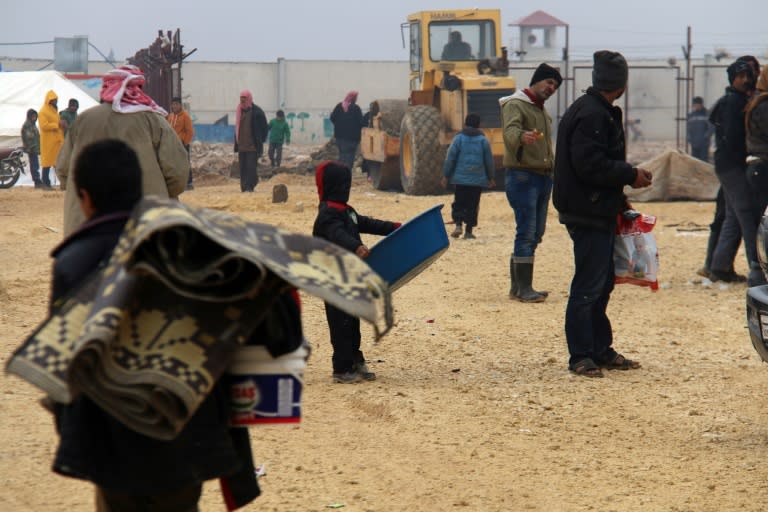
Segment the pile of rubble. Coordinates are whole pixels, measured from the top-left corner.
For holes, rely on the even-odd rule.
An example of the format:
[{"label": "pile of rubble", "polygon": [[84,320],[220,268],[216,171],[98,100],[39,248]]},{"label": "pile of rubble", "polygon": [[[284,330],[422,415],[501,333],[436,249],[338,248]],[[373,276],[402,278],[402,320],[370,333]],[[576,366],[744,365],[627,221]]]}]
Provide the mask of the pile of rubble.
[{"label": "pile of rubble", "polygon": [[[216,184],[224,182],[229,178],[239,178],[239,167],[237,154],[233,150],[233,145],[228,143],[207,143],[196,141],[190,145],[190,152],[193,177],[196,184]],[[267,179],[278,173],[305,174],[309,175],[313,174],[317,165],[322,161],[328,159],[338,159],[338,152],[335,144],[332,140],[322,145],[304,145],[292,144],[283,146],[281,167],[272,168],[268,159],[265,146],[265,153],[260,160],[258,170],[260,178]]]}]

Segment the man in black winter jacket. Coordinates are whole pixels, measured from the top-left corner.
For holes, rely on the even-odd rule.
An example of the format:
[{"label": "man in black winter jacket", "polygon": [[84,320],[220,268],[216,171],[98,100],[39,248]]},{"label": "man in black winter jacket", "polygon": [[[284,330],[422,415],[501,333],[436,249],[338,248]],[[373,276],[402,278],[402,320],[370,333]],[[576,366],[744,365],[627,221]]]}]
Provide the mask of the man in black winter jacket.
[{"label": "man in black winter jacket", "polygon": [[[399,227],[400,223],[390,222],[360,215],[348,203],[351,186],[351,171],[344,163],[336,161],[325,161],[316,168],[316,183],[320,202],[317,216],[313,228],[313,235],[336,244],[364,259],[369,256],[369,249],[362,242],[360,234],[365,233],[380,235],[387,235]],[[368,368],[360,347],[361,340],[359,319],[325,302],[325,307],[333,353],[332,360],[334,381],[340,383],[354,383],[363,380],[373,380],[377,377]]]},{"label": "man in black winter jacket", "polygon": [[561,223],[565,225],[574,244],[575,270],[565,317],[565,331],[570,355],[569,369],[577,375],[602,378],[602,368],[623,370],[639,368],[639,364],[624,357],[612,348],[613,339],[611,325],[606,312],[614,282],[613,249],[618,215],[628,207],[622,188],[627,185],[637,188],[650,186],[652,176],[649,171],[633,167],[626,162],[625,141],[621,109],[612,104],[625,93],[628,74],[627,63],[621,54],[605,50],[594,53],[593,86],[569,107],[559,125],[555,158],[553,200]]},{"label": "man in black winter jacket", "polygon": [[725,94],[717,102],[711,112],[710,121],[715,127],[715,172],[721,184],[725,199],[725,216],[711,261],[710,276],[712,280],[735,281],[738,277],[733,270],[733,264],[738,246],[739,239],[743,239],[745,252],[749,269],[747,280],[750,287],[766,283],[757,258],[756,233],[760,220],[760,214],[755,205],[754,198],[746,177],[746,159],[747,155],[746,142],[745,112],[749,97],[754,85],[753,69],[747,61],[737,60],[730,65],[727,70],[730,85],[726,89]]}]

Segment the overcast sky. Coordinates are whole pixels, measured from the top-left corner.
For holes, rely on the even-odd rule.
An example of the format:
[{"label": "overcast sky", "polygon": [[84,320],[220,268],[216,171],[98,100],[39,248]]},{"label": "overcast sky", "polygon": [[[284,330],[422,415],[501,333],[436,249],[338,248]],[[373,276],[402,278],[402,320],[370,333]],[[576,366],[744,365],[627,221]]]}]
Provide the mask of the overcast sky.
[{"label": "overcast sky", "polygon": [[[614,49],[633,57],[675,57],[681,60],[687,25],[692,27],[694,57],[701,57],[721,46],[735,56],[753,52],[761,61],[768,61],[768,38],[765,27],[768,19],[768,0],[547,0],[528,2],[479,3],[475,1],[448,0],[209,0],[205,2],[168,0],[135,0],[116,2],[108,0],[0,0],[0,56],[53,58],[53,44],[22,45],[17,43],[51,42],[55,37],[88,36],[89,42],[106,55],[111,51],[119,62],[152,43],[159,29],[170,30],[180,29],[185,50],[198,49],[189,59],[204,61],[247,61],[272,62],[279,58],[298,59],[405,60],[408,52],[402,47],[400,25],[411,12],[446,8],[502,8],[503,44],[509,45],[515,31],[507,25],[540,9],[570,25],[570,45],[572,59],[589,58],[595,49]],[[91,48],[88,59],[97,61],[101,57]]]}]

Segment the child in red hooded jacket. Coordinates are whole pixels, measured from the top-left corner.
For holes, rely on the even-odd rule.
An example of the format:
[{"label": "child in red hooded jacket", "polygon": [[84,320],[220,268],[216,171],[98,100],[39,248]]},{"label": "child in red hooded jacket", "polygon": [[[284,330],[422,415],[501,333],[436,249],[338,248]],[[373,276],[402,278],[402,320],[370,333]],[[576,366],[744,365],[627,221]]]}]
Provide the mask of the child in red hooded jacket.
[{"label": "child in red hooded jacket", "polygon": [[[313,235],[336,244],[356,254],[364,260],[369,254],[369,250],[361,240],[360,233],[365,233],[386,236],[399,227],[400,223],[390,222],[360,215],[348,203],[351,186],[351,170],[340,161],[324,161],[316,168],[316,182],[320,199],[319,210],[313,228]],[[353,383],[365,380],[375,380],[376,376],[368,368],[360,348],[361,335],[359,319],[346,313],[326,302],[325,307],[333,351],[333,378],[336,383]]]}]

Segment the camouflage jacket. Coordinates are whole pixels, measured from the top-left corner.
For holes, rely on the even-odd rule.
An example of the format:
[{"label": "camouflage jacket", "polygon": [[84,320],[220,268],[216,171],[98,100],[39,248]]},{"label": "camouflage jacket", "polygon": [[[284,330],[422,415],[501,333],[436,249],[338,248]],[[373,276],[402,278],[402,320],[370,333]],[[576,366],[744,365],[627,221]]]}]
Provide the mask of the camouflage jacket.
[{"label": "camouflage jacket", "polygon": [[40,154],[40,137],[38,129],[34,122],[26,121],[23,125],[21,131],[22,142],[24,151],[29,154]]}]

